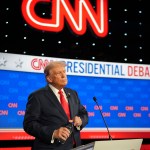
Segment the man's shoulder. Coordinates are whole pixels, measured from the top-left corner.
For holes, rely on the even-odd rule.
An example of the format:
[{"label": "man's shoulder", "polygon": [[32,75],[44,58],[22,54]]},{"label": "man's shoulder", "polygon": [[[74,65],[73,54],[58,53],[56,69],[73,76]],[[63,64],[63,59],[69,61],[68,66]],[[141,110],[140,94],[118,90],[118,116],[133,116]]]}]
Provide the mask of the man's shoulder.
[{"label": "man's shoulder", "polygon": [[49,88],[46,86],[44,87],[42,87],[32,92],[31,94],[39,94],[44,92]]},{"label": "man's shoulder", "polygon": [[65,91],[72,93],[76,93],[76,90],[73,89],[68,87],[63,88],[65,89]]}]

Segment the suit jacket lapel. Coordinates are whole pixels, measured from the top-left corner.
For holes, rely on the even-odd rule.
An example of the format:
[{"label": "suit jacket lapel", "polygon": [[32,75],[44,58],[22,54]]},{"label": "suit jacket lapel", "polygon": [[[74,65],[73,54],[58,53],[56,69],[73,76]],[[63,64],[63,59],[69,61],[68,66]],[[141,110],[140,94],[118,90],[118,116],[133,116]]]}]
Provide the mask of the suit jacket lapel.
[{"label": "suit jacket lapel", "polygon": [[[72,115],[70,117],[72,119],[73,116],[73,112],[74,112],[74,107],[72,102],[73,102],[73,97],[71,96],[71,93],[67,90],[67,88],[64,88],[64,91],[65,91],[66,95],[67,95],[68,103],[69,103],[69,107],[70,107],[70,115]],[[68,94],[68,93],[70,93]],[[69,96],[68,96],[69,95]]]},{"label": "suit jacket lapel", "polygon": [[53,92],[49,86],[46,86],[46,92],[47,96],[52,103],[53,103],[56,108],[57,109],[61,112],[60,113],[64,118],[66,121],[67,116],[64,111],[62,107],[61,106],[61,105],[56,96]]}]

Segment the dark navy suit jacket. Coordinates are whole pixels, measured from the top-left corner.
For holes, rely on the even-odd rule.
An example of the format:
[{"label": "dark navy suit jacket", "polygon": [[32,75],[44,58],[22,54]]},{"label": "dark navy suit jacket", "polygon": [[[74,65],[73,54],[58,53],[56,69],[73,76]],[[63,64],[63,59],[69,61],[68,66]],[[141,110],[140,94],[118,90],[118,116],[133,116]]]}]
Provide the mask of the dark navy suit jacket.
[{"label": "dark navy suit jacket", "polygon": [[[34,136],[35,138],[34,144],[32,149],[37,150],[47,150],[51,149],[60,150],[68,150],[72,148],[73,142],[73,138],[77,146],[81,145],[80,133],[81,132],[76,129],[76,127],[73,128],[73,132],[69,138],[68,138],[64,144],[62,144],[57,140],[56,139],[54,143],[51,143],[52,135],[54,131],[54,130],[66,125],[68,123],[68,119],[66,114],[62,107],[57,98],[49,86],[47,84],[47,86],[38,90],[34,92],[29,95],[24,118],[23,125],[25,131],[30,135]],[[75,118],[73,117],[78,116],[82,119],[82,124],[81,129],[87,125],[88,121],[88,114],[86,110],[81,104],[76,91],[73,90],[69,88],[63,88],[67,96],[68,94],[68,99],[70,108],[71,118]]]}]

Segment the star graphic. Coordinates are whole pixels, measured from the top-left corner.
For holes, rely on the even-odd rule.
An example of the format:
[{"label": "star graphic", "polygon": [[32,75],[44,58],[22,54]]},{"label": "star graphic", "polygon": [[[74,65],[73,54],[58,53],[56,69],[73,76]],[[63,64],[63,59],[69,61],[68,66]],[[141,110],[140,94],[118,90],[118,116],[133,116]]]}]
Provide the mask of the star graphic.
[{"label": "star graphic", "polygon": [[6,66],[6,64],[7,60],[3,57],[1,58],[0,59],[0,66]]},{"label": "star graphic", "polygon": [[21,69],[22,67],[23,61],[22,61],[19,59],[16,63],[15,61],[16,64],[16,68],[20,67]]}]

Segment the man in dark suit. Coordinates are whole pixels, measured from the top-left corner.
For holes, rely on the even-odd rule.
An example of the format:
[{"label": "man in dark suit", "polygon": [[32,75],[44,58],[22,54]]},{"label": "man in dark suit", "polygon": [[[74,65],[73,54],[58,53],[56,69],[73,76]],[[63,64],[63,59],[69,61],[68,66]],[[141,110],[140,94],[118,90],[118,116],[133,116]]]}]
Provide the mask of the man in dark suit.
[{"label": "man in dark suit", "polygon": [[[87,125],[88,121],[88,114],[85,108],[80,102],[77,92],[69,88],[65,88],[68,82],[65,68],[66,64],[60,61],[52,61],[45,67],[44,71],[47,82],[47,86],[40,89],[34,92],[29,95],[24,118],[23,125],[25,131],[29,134],[35,137],[35,141],[34,141],[32,149],[35,150],[52,150],[50,149],[59,150],[69,150],[73,148],[81,145],[80,130]],[[69,115],[68,117],[60,102],[59,90],[61,90],[69,107]],[[68,124],[71,125],[71,129],[67,127]]]}]

